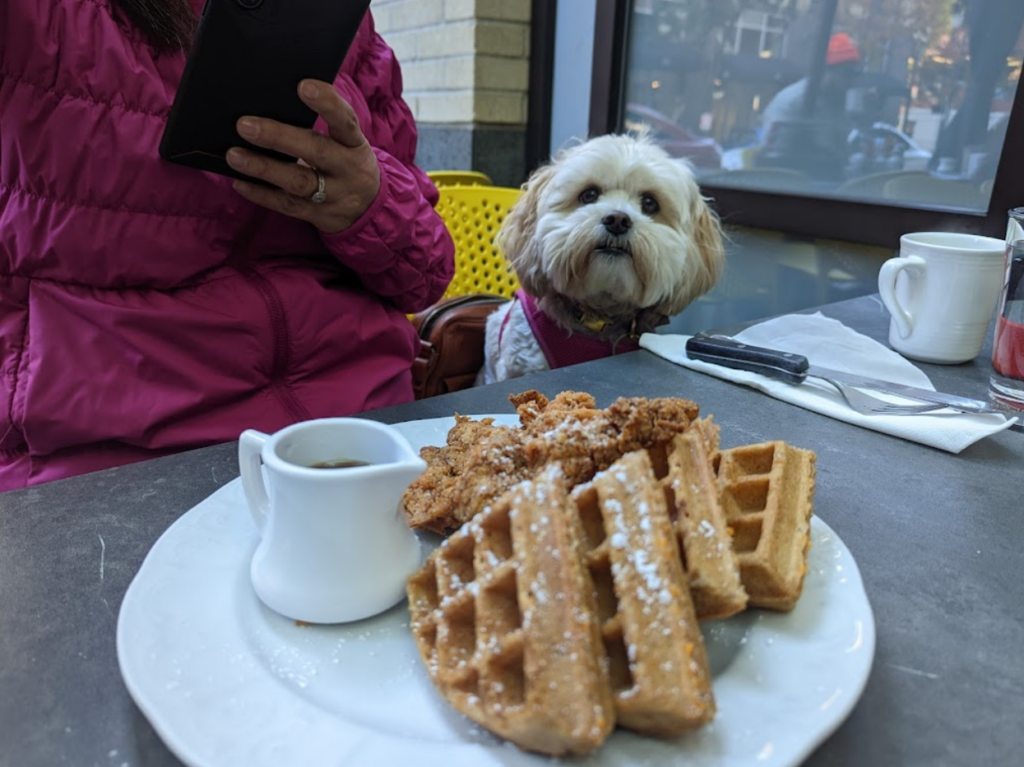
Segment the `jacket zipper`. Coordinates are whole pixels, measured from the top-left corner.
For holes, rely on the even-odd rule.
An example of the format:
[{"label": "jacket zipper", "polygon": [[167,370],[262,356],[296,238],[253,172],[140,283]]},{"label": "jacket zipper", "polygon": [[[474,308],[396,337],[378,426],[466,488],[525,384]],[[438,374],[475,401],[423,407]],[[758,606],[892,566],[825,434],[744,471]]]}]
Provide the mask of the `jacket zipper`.
[{"label": "jacket zipper", "polygon": [[290,342],[283,305],[277,292],[264,276],[251,267],[245,267],[240,270],[244,276],[259,292],[266,306],[270,319],[274,345],[270,375],[270,385],[275,395],[294,421],[308,420],[312,417],[307,410],[297,399],[284,380],[290,361]]},{"label": "jacket zipper", "polygon": [[270,282],[248,263],[252,241],[267,215],[267,210],[259,209],[237,238],[233,254],[228,263],[235,267],[247,282],[253,286],[261,296],[270,319],[273,347],[270,375],[270,388],[293,421],[308,420],[311,416],[307,409],[300,403],[284,381],[290,362],[290,342],[284,309],[279,294]]}]

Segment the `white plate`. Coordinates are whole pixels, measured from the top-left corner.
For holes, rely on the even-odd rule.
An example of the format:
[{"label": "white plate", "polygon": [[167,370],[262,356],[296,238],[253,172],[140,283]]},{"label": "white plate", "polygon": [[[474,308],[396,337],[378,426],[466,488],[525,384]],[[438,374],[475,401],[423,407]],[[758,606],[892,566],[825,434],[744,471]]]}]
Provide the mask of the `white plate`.
[{"label": "white plate", "polygon": [[[225,486],[178,519],[154,545],[126,593],[118,618],[117,647],[121,672],[131,696],[170,749],[191,767],[262,767],[340,765],[503,765],[539,765],[553,762],[501,742],[453,711],[433,689],[408,630],[408,613],[404,603],[376,618],[340,626],[299,626],[265,608],[252,591],[248,572],[257,537],[237,479]],[[755,611],[703,626],[712,663],[718,712],[710,726],[670,742],[617,731],[596,754],[579,762],[590,765],[687,765],[691,767],[800,764],[849,714],[865,686],[874,654],[874,620],[854,559],[837,535],[815,517],[808,575],[799,605],[789,615]],[[447,417],[399,425],[415,447],[442,443],[454,420]]]}]

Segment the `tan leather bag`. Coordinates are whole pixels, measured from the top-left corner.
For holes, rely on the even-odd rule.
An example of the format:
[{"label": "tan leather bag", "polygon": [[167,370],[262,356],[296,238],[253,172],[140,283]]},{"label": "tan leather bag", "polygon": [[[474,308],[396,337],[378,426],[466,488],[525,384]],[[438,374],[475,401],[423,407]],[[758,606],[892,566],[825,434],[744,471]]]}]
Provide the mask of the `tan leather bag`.
[{"label": "tan leather bag", "polygon": [[495,295],[483,294],[473,294],[446,299],[415,315],[412,320],[420,338],[421,348],[413,367],[413,383],[416,400],[472,387],[484,362],[485,330],[488,316],[508,300]]}]

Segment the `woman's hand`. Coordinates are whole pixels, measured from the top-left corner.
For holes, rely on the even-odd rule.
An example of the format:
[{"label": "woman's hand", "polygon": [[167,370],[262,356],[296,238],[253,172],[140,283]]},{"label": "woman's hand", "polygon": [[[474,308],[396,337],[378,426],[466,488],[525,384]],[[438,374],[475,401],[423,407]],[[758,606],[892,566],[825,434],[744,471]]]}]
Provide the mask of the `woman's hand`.
[{"label": "woman's hand", "polygon": [[299,163],[278,160],[237,147],[228,150],[227,161],[230,166],[243,174],[267,181],[277,189],[236,180],[234,188],[248,200],[277,212],[307,221],[328,233],[340,232],[356,221],[375,199],[380,187],[380,173],[376,157],[361,130],[353,108],[326,82],[305,79],[299,85],[299,98],[324,119],[329,129],[328,135],[263,118],[246,116],[239,119],[237,126],[238,134],[254,145],[301,159]]}]

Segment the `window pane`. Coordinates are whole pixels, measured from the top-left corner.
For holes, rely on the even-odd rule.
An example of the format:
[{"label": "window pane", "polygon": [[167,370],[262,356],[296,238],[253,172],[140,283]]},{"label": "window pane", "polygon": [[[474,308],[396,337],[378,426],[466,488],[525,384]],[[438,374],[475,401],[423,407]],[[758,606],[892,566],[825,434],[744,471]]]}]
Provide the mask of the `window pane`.
[{"label": "window pane", "polygon": [[648,125],[655,139],[673,155],[690,158],[702,182],[729,187],[878,202],[893,206],[942,207],[977,213],[986,211],[1024,56],[1024,0],[646,0],[635,2],[627,58],[625,128]]}]

